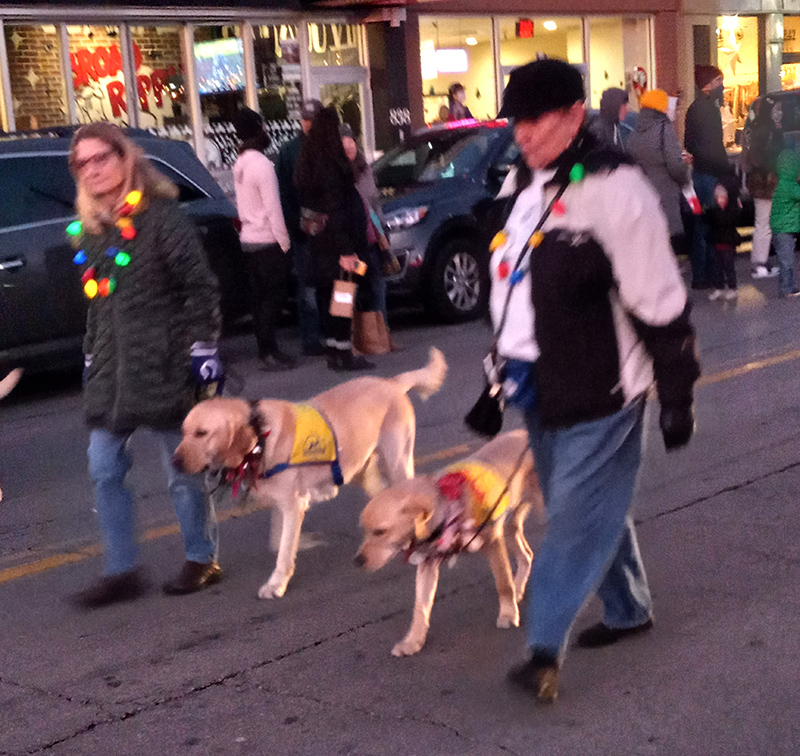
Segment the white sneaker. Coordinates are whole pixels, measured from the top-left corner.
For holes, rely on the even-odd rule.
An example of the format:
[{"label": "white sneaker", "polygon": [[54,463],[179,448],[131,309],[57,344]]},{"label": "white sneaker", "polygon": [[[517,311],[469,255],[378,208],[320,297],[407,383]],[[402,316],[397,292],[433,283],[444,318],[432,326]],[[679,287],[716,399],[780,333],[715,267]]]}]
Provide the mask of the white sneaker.
[{"label": "white sneaker", "polygon": [[725,299],[729,300],[733,300],[737,299],[738,295],[738,291],[735,289],[728,289],[725,293]]},{"label": "white sneaker", "polygon": [[767,278],[770,277],[770,272],[765,265],[758,265],[753,267],[751,271],[751,277],[755,279]]},{"label": "white sneaker", "polygon": [[709,300],[712,301],[718,300],[724,296],[724,291],[720,289],[714,289],[709,295]]}]

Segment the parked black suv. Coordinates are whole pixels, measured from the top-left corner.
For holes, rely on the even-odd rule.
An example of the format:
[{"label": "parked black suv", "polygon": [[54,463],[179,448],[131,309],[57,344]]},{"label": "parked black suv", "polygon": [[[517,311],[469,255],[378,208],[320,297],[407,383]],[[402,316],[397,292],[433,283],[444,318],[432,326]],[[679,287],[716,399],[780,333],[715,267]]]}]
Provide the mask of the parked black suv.
[{"label": "parked black suv", "polygon": [[[74,251],[66,240],[65,228],[74,218],[75,185],[67,167],[68,149],[74,126],[42,135],[11,136],[0,139],[0,336],[0,369],[21,366],[37,371],[80,364],[86,309],[77,267],[72,262]],[[179,200],[197,225],[211,266],[220,281],[223,313],[228,322],[245,315],[246,301],[240,245],[234,224],[237,212],[187,143],[162,139],[140,130],[128,130],[128,135],[139,145],[157,168],[180,188]]]},{"label": "parked black suv", "polygon": [[417,132],[403,144],[386,153],[373,166],[376,182],[382,195],[392,249],[401,262],[401,272],[388,280],[390,294],[410,296],[420,300],[440,319],[453,322],[475,318],[487,312],[489,290],[488,251],[471,210],[478,201],[496,194],[519,152],[513,140],[513,130],[506,121],[446,125]]}]

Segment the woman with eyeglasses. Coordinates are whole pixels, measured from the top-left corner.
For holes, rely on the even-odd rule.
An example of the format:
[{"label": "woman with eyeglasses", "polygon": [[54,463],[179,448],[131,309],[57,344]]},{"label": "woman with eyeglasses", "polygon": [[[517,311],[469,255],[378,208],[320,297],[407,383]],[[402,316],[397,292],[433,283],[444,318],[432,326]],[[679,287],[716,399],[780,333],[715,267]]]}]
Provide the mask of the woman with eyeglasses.
[{"label": "woman with eyeglasses", "polygon": [[105,565],[103,577],[76,598],[83,607],[90,608],[137,597],[146,589],[138,563],[133,494],[125,480],[132,461],[128,443],[135,429],[151,428],[168,478],[168,488],[184,537],[186,561],[179,577],[163,585],[167,594],[191,593],[219,581],[222,573],[217,562],[217,528],[214,512],[199,480],[172,467],[172,455],[179,442],[181,421],[199,396],[215,395],[222,386],[222,368],[215,347],[220,329],[219,299],[216,280],[209,269],[195,227],[177,204],[177,188],[154,169],[139,148],[111,123],[92,123],[77,130],[70,151],[70,168],[77,185],[76,207],[79,220],[67,227],[75,248],[75,260],[89,307],[85,340],[84,401],[86,419],[90,429],[89,470],[95,489],[95,504],[104,543]]}]

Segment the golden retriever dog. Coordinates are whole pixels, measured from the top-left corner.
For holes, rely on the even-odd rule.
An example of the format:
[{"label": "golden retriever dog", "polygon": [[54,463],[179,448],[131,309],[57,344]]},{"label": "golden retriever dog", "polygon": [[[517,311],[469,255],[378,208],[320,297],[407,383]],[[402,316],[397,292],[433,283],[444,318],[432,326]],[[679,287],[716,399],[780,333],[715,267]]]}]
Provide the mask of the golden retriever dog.
[{"label": "golden retriever dog", "polygon": [[[335,498],[341,485],[355,480],[372,496],[386,485],[393,485],[414,476],[415,413],[407,392],[413,389],[424,399],[439,390],[448,368],[440,350],[432,348],[427,366],[392,378],[360,377],[321,393],[302,405],[278,400],[263,400],[252,404],[240,399],[217,398],[201,402],[190,411],[183,424],[183,437],[172,459],[177,468],[193,474],[205,470],[242,470],[248,463],[254,467],[250,496],[273,508],[272,540],[278,551],[274,572],[257,593],[261,599],[282,597],[293,574],[304,515],[310,504]],[[332,434],[300,434],[301,418],[310,412],[325,421]],[[320,448],[337,448],[338,462],[336,469],[329,461],[287,464],[308,451],[312,459]]]},{"label": "golden retriever dog", "polygon": [[[0,399],[1,399],[8,395],[18,383],[22,375],[22,369],[17,369],[13,370],[4,378],[0,382]],[[1,487],[0,490],[0,501],[2,501],[3,495]]]},{"label": "golden retriever dog", "polygon": [[[412,563],[417,563],[415,603],[411,625],[406,635],[392,650],[393,656],[408,656],[419,652],[425,644],[438,580],[440,562],[462,551],[482,551],[487,557],[494,577],[500,605],[497,626],[502,629],[520,625],[518,603],[523,595],[532,565],[533,552],[524,535],[524,523],[533,504],[543,513],[543,501],[525,431],[519,430],[500,435],[463,460],[437,473],[403,481],[378,493],[365,507],[360,519],[364,537],[355,562],[369,570],[378,570],[402,551]],[[507,545],[516,560],[516,573],[512,576]]]}]

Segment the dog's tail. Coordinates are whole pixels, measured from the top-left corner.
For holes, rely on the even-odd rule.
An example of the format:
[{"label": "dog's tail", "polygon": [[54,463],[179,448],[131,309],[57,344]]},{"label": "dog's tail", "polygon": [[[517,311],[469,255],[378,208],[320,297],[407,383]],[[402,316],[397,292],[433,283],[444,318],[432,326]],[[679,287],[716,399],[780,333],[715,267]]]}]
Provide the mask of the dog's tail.
[{"label": "dog's tail", "polygon": [[426,399],[431,395],[439,390],[444,380],[447,370],[447,364],[441,351],[431,346],[428,364],[424,368],[400,374],[393,379],[400,384],[406,393],[412,389],[416,390],[422,399]]},{"label": "dog's tail", "polygon": [[0,382],[0,399],[8,395],[13,389],[19,381],[23,373],[22,369],[18,368],[13,370],[4,378]]}]

